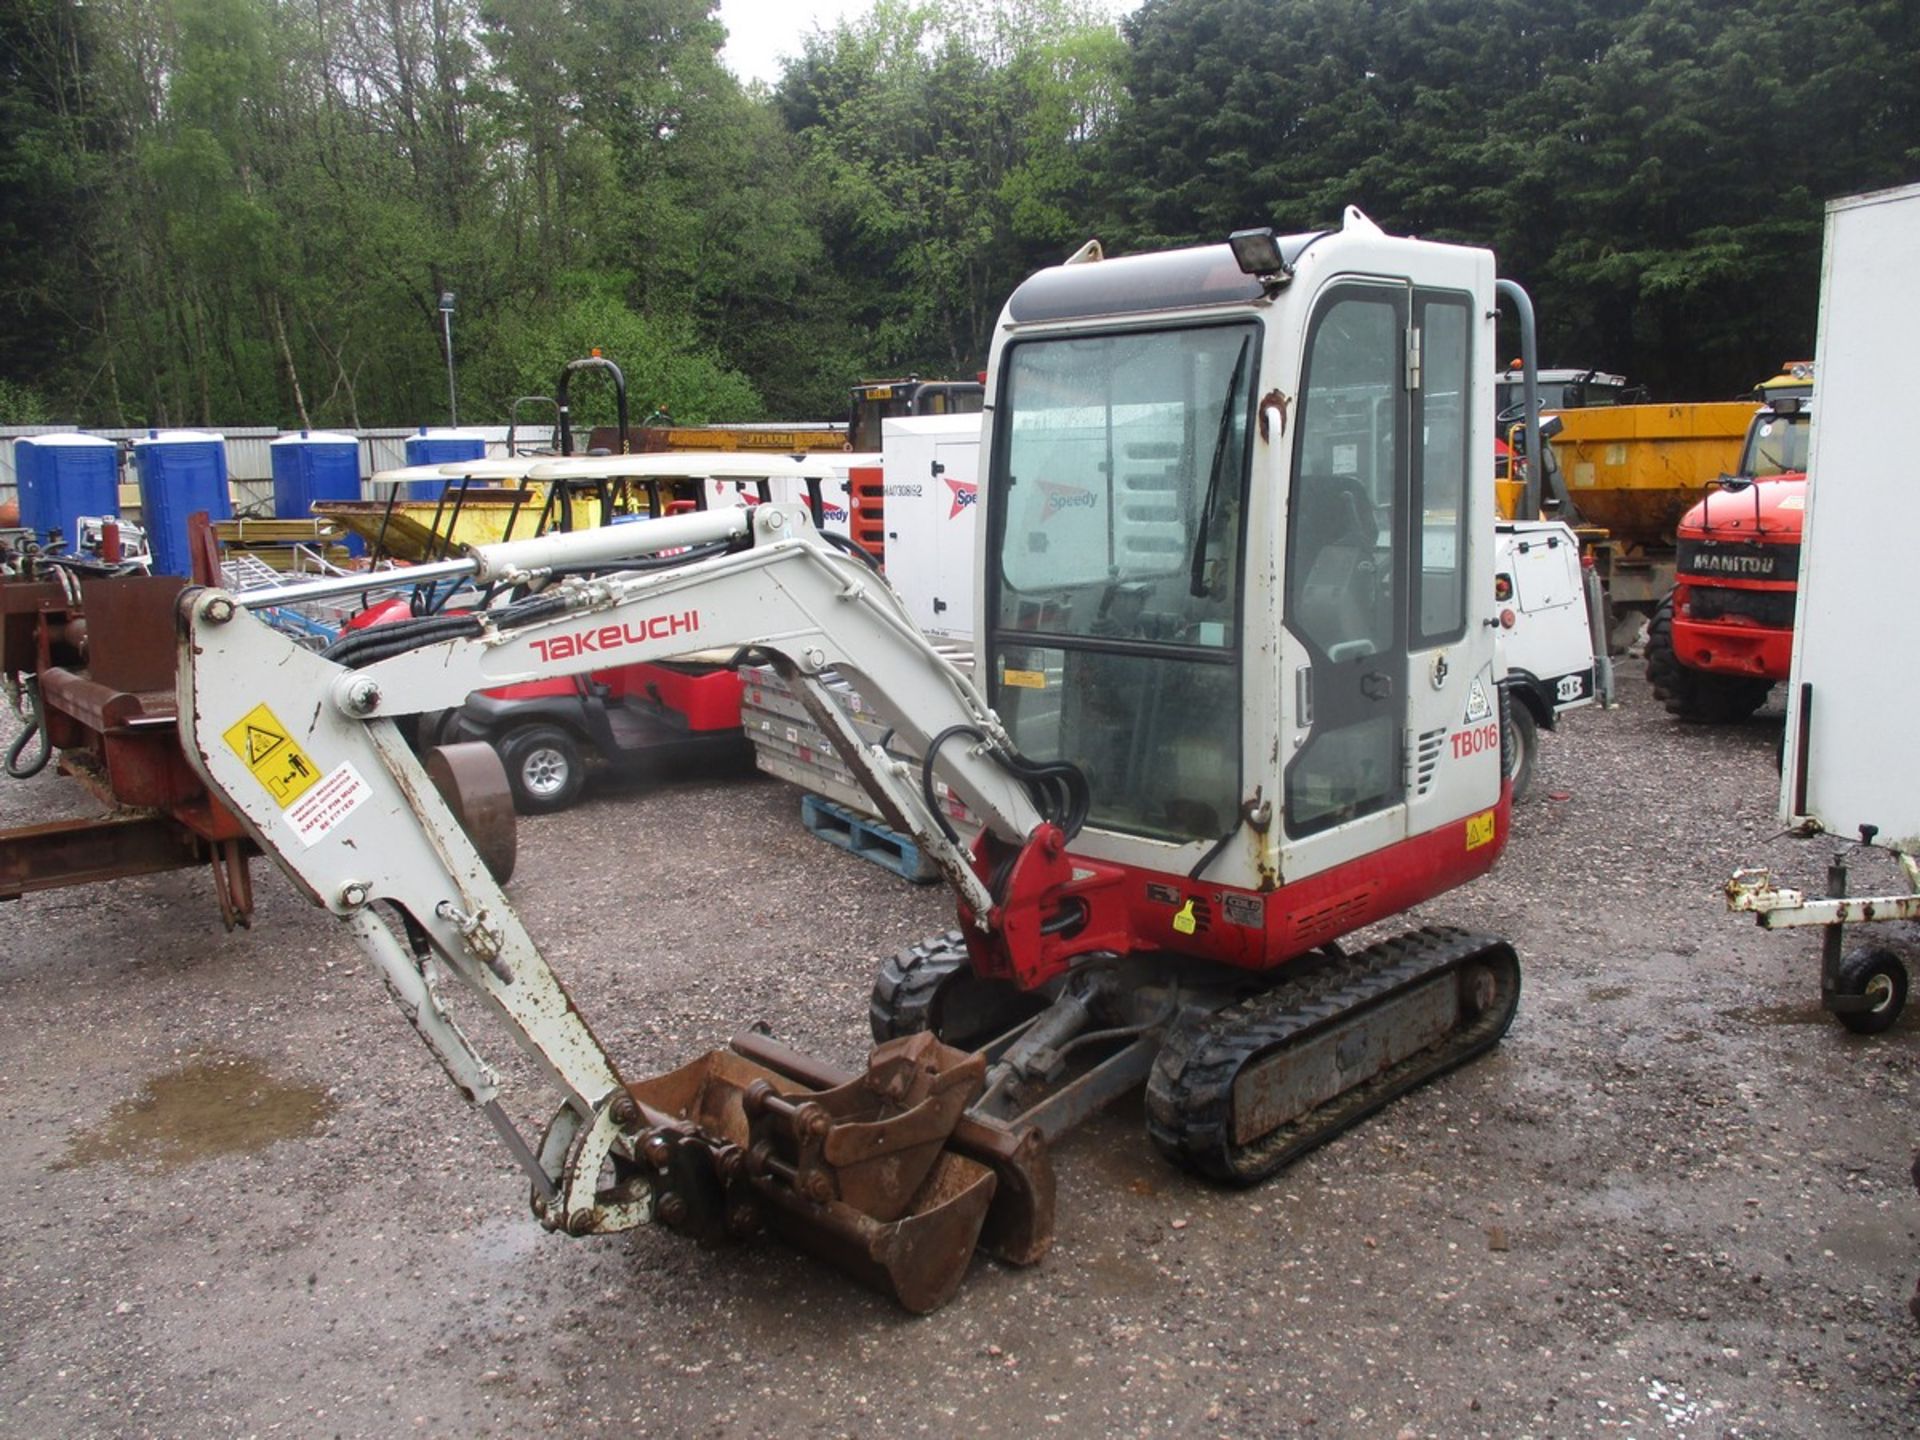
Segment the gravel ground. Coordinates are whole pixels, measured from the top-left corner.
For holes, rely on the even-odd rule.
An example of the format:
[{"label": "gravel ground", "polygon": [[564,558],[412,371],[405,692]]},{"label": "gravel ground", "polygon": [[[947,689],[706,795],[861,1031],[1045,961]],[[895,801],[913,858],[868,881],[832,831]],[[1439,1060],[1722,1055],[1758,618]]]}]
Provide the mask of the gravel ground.
[{"label": "gravel ground", "polygon": [[[491,1128],[459,1101],[338,929],[263,868],[256,928],[224,935],[202,872],[57,892],[11,907],[0,975],[0,1168],[16,1188],[0,1222],[0,1431],[17,1435],[686,1433],[715,1435],[1140,1434],[1799,1436],[1920,1433],[1920,1331],[1905,1307],[1920,1265],[1920,1202],[1911,1185],[1920,1017],[1873,1041],[1851,1038],[1819,1010],[1816,936],[1766,933],[1723,914],[1718,889],[1735,865],[1763,863],[1818,891],[1833,843],[1779,839],[1772,814],[1778,711],[1733,730],[1676,726],[1629,673],[1620,711],[1580,714],[1543,743],[1537,780],[1498,873],[1421,913],[1511,936],[1527,970],[1520,1015],[1503,1046],[1249,1192],[1219,1191],[1171,1170],[1146,1145],[1136,1100],[1061,1145],[1060,1241],[1044,1264],[1020,1273],[981,1260],[949,1308],[916,1321],[798,1255],[768,1245],[706,1253],[664,1232],[580,1241],[541,1232]],[[846,1064],[863,1053],[866,989],[881,953],[946,924],[947,903],[805,836],[795,792],[769,781],[736,780],[595,793],[572,813],[523,824],[517,905],[630,1075],[666,1069],[760,1019],[782,1038]],[[46,776],[0,787],[0,825],[84,810],[71,784]],[[548,1104],[500,1037],[478,1027],[529,1126]],[[1854,888],[1896,888],[1894,869],[1867,857]]]}]

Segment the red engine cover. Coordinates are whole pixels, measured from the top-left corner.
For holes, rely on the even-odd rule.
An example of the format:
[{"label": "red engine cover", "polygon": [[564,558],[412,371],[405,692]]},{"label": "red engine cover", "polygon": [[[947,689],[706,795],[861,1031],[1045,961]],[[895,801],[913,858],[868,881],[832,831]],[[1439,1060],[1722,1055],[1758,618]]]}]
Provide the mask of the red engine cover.
[{"label": "red engine cover", "polygon": [[[1098,952],[1167,952],[1255,971],[1274,968],[1333,940],[1466,883],[1491,869],[1510,833],[1511,787],[1504,785],[1496,807],[1268,892],[1240,890],[1069,855],[1053,827],[1044,827],[1011,864],[991,935],[980,933],[964,906],[960,917],[976,972],[1033,989],[1065,971],[1078,957]],[[1049,935],[1043,924],[1074,904],[1084,908],[1085,920],[1070,929]],[[991,837],[983,836],[975,858],[975,870],[986,880],[996,867]]]}]

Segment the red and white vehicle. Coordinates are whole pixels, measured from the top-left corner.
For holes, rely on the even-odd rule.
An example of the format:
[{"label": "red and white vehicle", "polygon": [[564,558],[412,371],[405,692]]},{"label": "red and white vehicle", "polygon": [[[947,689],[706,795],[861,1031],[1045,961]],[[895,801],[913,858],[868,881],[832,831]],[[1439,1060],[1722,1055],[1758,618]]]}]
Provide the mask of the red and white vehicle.
[{"label": "red and white vehicle", "polygon": [[[505,765],[515,807],[522,814],[551,813],[578,800],[591,767],[629,775],[660,775],[695,767],[712,773],[751,765],[752,750],[741,723],[742,682],[731,650],[711,653],[694,640],[687,655],[635,664],[611,662],[582,674],[556,675],[475,692],[460,704],[419,717],[414,735],[421,748],[476,741],[494,746]],[[829,454],[796,457],[743,452],[650,454],[576,459],[525,457],[509,466],[531,483],[553,485],[633,482],[660,496],[673,492],[693,497],[663,506],[671,513],[782,503],[807,507],[823,535],[844,537],[847,531],[846,458]],[[384,643],[370,631],[416,617],[413,599],[399,599],[358,616],[330,655],[347,659]],[[466,614],[479,597],[472,595],[433,611],[440,616]],[[651,523],[643,513],[614,522],[621,525]]]},{"label": "red and white vehicle", "polygon": [[[545,585],[349,668],[302,650],[247,613],[275,599],[200,591],[182,603],[179,711],[193,765],[309,896],[342,918],[460,1090],[486,1110],[534,1184],[534,1211],[548,1227],[578,1236],[660,1221],[699,1237],[776,1229],[922,1310],[954,1292],[978,1242],[1016,1264],[1039,1259],[1053,1231],[1047,1143],[1108,1103],[1144,1085],[1149,1136],[1174,1163],[1247,1184],[1499,1041],[1519,1005],[1520,960],[1502,938],[1427,925],[1347,950],[1345,938],[1488,872],[1511,828],[1499,698],[1506,671],[1494,585],[1492,348],[1498,283],[1489,251],[1389,236],[1352,208],[1338,230],[1290,235],[1245,230],[1223,244],[1109,260],[1093,244],[1014,291],[993,334],[982,450],[974,667],[965,675],[912,623],[895,591],[791,505],[725,509],[480,548],[440,572],[486,586]],[[690,642],[765,652],[893,826],[929,855],[956,892],[956,928],[885,962],[868,1010],[877,1045],[864,1076],[846,1077],[755,1036],[650,1081],[626,1082],[392,724],[489,688],[683,655]],[[499,1081],[437,994],[451,979],[471,989],[564,1095],[536,1144],[498,1103]],[[823,684],[844,677],[917,765],[863,740]],[[935,781],[959,794],[984,828],[964,845],[941,813]]]}]

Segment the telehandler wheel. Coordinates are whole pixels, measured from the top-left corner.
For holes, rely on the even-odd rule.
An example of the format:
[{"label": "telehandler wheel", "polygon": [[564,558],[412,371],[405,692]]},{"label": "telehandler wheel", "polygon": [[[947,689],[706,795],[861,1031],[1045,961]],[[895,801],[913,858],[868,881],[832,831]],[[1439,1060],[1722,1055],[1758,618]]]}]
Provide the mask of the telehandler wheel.
[{"label": "telehandler wheel", "polygon": [[870,999],[870,1025],[876,1044],[929,1030],[944,1043],[964,1050],[976,1049],[1045,1006],[1044,998],[1023,994],[1005,982],[981,980],[974,974],[961,930],[952,929],[901,950],[883,962]]},{"label": "telehandler wheel", "polygon": [[1672,641],[1673,598],[1670,593],[1660,604],[1649,623],[1646,650],[1646,674],[1655,694],[1669,714],[1686,721],[1727,724],[1745,719],[1764,704],[1772,686],[1765,679],[1726,675],[1693,669],[1679,662]]},{"label": "telehandler wheel", "polygon": [[1502,750],[1504,773],[1511,781],[1512,800],[1516,802],[1522,799],[1530,788],[1538,747],[1538,728],[1536,719],[1524,703],[1509,700],[1503,707],[1503,718],[1506,722]]},{"label": "telehandler wheel", "polygon": [[498,745],[517,809],[524,814],[554,813],[571,805],[580,793],[585,778],[584,759],[578,743],[568,732],[554,725],[528,725],[509,732]]},{"label": "telehandler wheel", "polygon": [[1874,1002],[1870,1009],[1836,1012],[1836,1017],[1845,1028],[1856,1034],[1878,1034],[1889,1028],[1901,1014],[1908,994],[1909,980],[1905,966],[1895,954],[1885,949],[1860,949],[1850,953],[1842,960],[1837,977],[1837,988],[1842,994],[1868,997]]}]

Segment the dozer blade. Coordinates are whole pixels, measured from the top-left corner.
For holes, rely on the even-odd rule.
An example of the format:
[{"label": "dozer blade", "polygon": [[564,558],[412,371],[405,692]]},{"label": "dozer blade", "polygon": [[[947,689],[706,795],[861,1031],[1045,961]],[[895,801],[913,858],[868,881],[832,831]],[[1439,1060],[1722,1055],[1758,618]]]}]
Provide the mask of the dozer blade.
[{"label": "dozer blade", "polygon": [[1147,1087],[1149,1133],[1169,1156],[1207,1176],[1254,1184],[1419,1085],[1491,1048],[1507,1030],[1518,1004],[1520,975],[1516,953],[1502,940],[1436,926],[1369,947],[1314,970],[1311,974],[1191,1022],[1169,1037]]},{"label": "dozer blade", "polygon": [[951,1297],[966,1273],[996,1193],[996,1170],[952,1146],[955,1129],[984,1084],[984,1058],[945,1047],[930,1035],[915,1035],[876,1047],[865,1074],[847,1078],[803,1062],[804,1079],[731,1051],[715,1051],[673,1072],[628,1086],[649,1127],[636,1150],[656,1190],[655,1217],[695,1236],[743,1235],[764,1227],[921,1313],[934,1309]]}]

